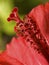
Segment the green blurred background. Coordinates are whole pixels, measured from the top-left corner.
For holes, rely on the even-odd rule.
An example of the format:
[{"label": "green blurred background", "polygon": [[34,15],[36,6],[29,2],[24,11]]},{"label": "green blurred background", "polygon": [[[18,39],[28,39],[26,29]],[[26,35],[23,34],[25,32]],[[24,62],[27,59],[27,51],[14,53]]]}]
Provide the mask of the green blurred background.
[{"label": "green blurred background", "polygon": [[14,28],[15,24],[15,22],[10,22],[10,24],[7,20],[8,17],[14,7],[18,7],[19,11],[19,14],[22,19],[23,17],[23,16],[29,12],[32,8],[38,5],[43,3],[44,5],[44,3],[49,1],[49,0],[0,0],[0,51],[4,50],[7,43],[9,43],[12,37],[15,36]]}]

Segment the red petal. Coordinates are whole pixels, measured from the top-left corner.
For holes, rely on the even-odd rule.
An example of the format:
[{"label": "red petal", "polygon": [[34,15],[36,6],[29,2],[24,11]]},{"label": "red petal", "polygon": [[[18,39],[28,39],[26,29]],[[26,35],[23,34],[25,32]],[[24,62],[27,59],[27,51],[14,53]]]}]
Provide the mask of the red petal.
[{"label": "red petal", "polygon": [[[41,44],[48,54],[49,55],[49,34],[47,34],[48,29],[49,29],[49,20],[47,19],[48,17],[47,13],[49,13],[49,7],[48,9],[49,5],[47,3],[44,7],[44,5],[40,5],[31,10],[31,13],[30,11],[29,15],[32,19],[36,21],[36,23],[38,26],[40,30],[40,31],[44,37],[47,43],[46,44],[42,44],[42,41]],[[46,24],[48,23],[48,28],[47,25]],[[46,45],[47,47],[48,49],[46,49]],[[47,31],[46,30],[47,27]],[[47,12],[46,13],[46,11],[47,11]]]},{"label": "red petal", "polygon": [[39,64],[44,65],[48,65],[48,63],[42,54],[40,54],[35,50],[34,50],[33,46],[31,49],[30,43],[25,41],[22,37],[18,37],[17,39],[15,38],[12,39],[11,44],[7,46],[7,53],[9,56],[18,60],[25,65],[25,64],[28,65],[41,65]]},{"label": "red petal", "polygon": [[0,64],[3,65],[23,65],[21,62],[16,59],[13,58],[7,55],[7,52],[3,52],[0,56]]}]

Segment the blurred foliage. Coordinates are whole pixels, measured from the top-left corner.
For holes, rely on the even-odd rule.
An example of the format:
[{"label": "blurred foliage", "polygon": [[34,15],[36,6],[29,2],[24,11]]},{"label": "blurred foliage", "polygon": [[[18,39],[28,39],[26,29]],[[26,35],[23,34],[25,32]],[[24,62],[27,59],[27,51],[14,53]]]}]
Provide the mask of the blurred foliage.
[{"label": "blurred foliage", "polygon": [[6,49],[5,48],[6,43],[8,43],[15,34],[14,31],[15,22],[9,22],[11,23],[7,22],[7,19],[11,11],[14,7],[18,7],[19,11],[20,18],[22,19],[24,15],[28,13],[31,9],[38,5],[43,3],[44,5],[44,3],[49,1],[49,0],[0,0],[0,50]]}]

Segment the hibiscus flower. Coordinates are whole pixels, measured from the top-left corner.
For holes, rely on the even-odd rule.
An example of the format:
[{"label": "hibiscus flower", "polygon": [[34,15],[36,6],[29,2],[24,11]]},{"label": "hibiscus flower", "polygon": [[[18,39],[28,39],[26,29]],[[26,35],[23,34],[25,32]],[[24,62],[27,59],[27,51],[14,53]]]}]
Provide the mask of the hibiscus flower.
[{"label": "hibiscus flower", "polygon": [[[26,15],[23,20],[20,19],[18,15],[18,9],[16,8],[13,9],[9,17],[8,16],[8,21],[14,20],[15,22],[16,20],[16,27],[15,25],[14,29],[16,33],[17,37],[13,37],[10,43],[10,45],[9,43],[6,47],[6,50],[1,54],[0,55],[0,65],[49,65],[49,36],[48,31],[49,33],[49,27],[48,29],[49,25],[49,21],[48,17],[49,11],[49,3],[44,4],[46,5],[40,5],[32,9],[31,12]],[[46,31],[47,29],[47,33]]]}]

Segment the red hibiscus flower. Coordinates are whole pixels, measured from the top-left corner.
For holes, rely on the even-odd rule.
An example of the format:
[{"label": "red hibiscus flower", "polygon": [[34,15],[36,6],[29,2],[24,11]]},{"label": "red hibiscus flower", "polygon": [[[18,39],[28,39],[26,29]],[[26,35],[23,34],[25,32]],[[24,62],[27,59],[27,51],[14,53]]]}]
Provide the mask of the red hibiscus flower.
[{"label": "red hibiscus flower", "polygon": [[[48,17],[49,11],[49,3],[44,4],[46,5],[40,5],[32,9],[30,13],[25,16],[23,20],[20,19],[18,15],[18,11],[17,8],[15,8],[13,9],[11,14],[10,15],[8,19],[8,21],[15,20],[16,22],[16,27],[15,25],[14,29],[16,32],[17,38],[13,37],[12,42],[11,40],[10,45],[9,43],[6,47],[5,53],[4,51],[1,55],[0,53],[0,65],[49,65],[49,35],[48,34],[49,30],[48,26],[49,28],[49,21]],[[47,33],[46,31],[47,29]]]}]

